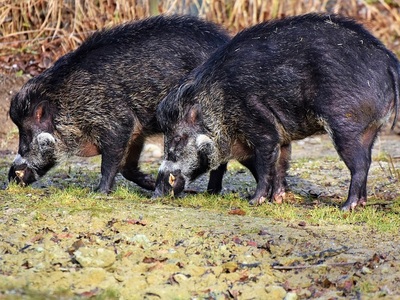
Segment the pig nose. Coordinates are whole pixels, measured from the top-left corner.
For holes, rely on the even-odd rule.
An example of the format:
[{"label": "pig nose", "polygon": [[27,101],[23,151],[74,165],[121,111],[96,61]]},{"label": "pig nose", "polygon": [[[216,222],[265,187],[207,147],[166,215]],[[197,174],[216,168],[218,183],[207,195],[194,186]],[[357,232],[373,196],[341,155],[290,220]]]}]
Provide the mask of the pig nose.
[{"label": "pig nose", "polygon": [[12,165],[9,171],[8,177],[9,181],[9,182],[14,181],[19,184],[23,186],[25,186],[35,181],[34,175],[30,169],[28,168],[27,164],[23,163],[24,164],[16,165]]},{"label": "pig nose", "polygon": [[9,182],[14,181],[16,181],[18,183],[21,181],[19,176],[16,174],[21,170],[16,170],[15,166],[13,164],[10,168],[9,172],[8,177]]}]

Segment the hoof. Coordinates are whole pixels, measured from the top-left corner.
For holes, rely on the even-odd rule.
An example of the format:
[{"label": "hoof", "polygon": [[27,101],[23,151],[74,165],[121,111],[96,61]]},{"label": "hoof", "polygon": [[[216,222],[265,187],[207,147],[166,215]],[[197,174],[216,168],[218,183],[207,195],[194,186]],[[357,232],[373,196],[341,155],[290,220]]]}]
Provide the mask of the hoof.
[{"label": "hoof", "polygon": [[366,199],[364,198],[362,198],[358,200],[357,205],[363,207],[367,206],[366,205]]},{"label": "hoof", "polygon": [[346,202],[341,208],[342,211],[351,211],[355,210],[357,206],[360,207],[364,208],[366,205],[366,200],[365,198],[361,198],[356,201],[349,202],[349,204],[347,200]]},{"label": "hoof", "polygon": [[274,202],[278,204],[282,204],[286,197],[286,193],[284,189],[285,188],[280,188],[275,194],[274,192],[273,198]]},{"label": "hoof", "polygon": [[266,197],[262,196],[264,197],[261,197],[257,199],[251,199],[249,202],[249,204],[253,206],[258,205],[260,205],[266,201]]}]

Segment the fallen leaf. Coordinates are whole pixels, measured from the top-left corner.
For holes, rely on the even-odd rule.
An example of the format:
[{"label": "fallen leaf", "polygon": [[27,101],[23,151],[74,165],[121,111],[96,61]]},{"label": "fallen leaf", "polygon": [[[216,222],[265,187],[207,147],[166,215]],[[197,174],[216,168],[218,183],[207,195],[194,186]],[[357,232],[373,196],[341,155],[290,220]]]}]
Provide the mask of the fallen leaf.
[{"label": "fallen leaf", "polygon": [[270,235],[270,233],[265,229],[261,229],[258,234],[258,235],[262,236],[266,235]]},{"label": "fallen leaf", "polygon": [[76,241],[68,248],[67,252],[71,255],[77,250],[81,247],[85,246],[84,242],[80,239]]},{"label": "fallen leaf", "polygon": [[151,292],[147,292],[146,291],[145,296],[157,297],[161,299],[161,296],[155,293]]},{"label": "fallen leaf", "polygon": [[164,262],[168,259],[166,258],[161,258],[159,259],[151,257],[145,257],[142,262],[145,263],[151,263],[160,262]]},{"label": "fallen leaf", "polygon": [[238,268],[238,264],[235,262],[227,262],[223,264],[222,267],[224,273],[234,273]]},{"label": "fallen leaf", "polygon": [[248,242],[247,240],[247,245],[253,247],[257,247],[258,245],[256,241],[249,240]]},{"label": "fallen leaf", "polygon": [[147,222],[143,220],[129,219],[125,221],[129,224],[135,225],[139,225],[146,226],[147,224]]},{"label": "fallen leaf", "polygon": [[112,227],[114,224],[118,222],[117,219],[113,218],[109,221],[108,221],[106,226],[108,227]]},{"label": "fallen leaf", "polygon": [[303,227],[307,226],[306,225],[306,222],[304,221],[300,221],[298,224],[298,226]]},{"label": "fallen leaf", "polygon": [[371,269],[374,269],[378,267],[381,260],[380,256],[376,253],[375,253],[372,258],[368,261],[367,267]]},{"label": "fallen leaf", "polygon": [[246,212],[240,209],[233,209],[229,211],[228,214],[233,215],[242,215],[240,216],[246,215]]},{"label": "fallen leaf", "polygon": [[350,293],[355,285],[355,281],[352,279],[348,279],[346,280],[337,286],[338,288],[339,289],[345,291],[346,293]]},{"label": "fallen leaf", "polygon": [[231,297],[232,298],[236,300],[237,298],[238,300],[240,295],[241,295],[240,291],[236,290],[234,290],[230,289],[229,291],[228,289],[228,292]]},{"label": "fallen leaf", "polygon": [[156,270],[162,269],[164,265],[164,263],[158,262],[156,262],[156,263],[148,268],[149,273],[150,272]]},{"label": "fallen leaf", "polygon": [[58,234],[57,237],[59,239],[67,238],[71,238],[75,236],[74,235],[70,233],[60,233],[62,234]]},{"label": "fallen leaf", "polygon": [[99,293],[100,289],[98,288],[94,288],[93,290],[87,291],[80,294],[81,297],[87,298],[91,298],[95,296]]},{"label": "fallen leaf", "polygon": [[324,288],[329,288],[334,284],[327,278],[326,278],[321,282],[321,286]]},{"label": "fallen leaf", "polygon": [[172,285],[177,284],[179,285],[181,282],[185,281],[191,277],[191,275],[190,274],[186,274],[178,272],[173,274],[168,278],[167,283]]},{"label": "fallen leaf", "polygon": [[233,239],[233,242],[237,244],[241,244],[242,242],[242,241],[239,237],[235,236]]},{"label": "fallen leaf", "polygon": [[57,236],[58,235],[54,235],[50,240],[57,244],[58,243],[61,241]]},{"label": "fallen leaf", "polygon": [[157,259],[150,257],[145,257],[142,262],[145,263],[153,263],[158,261]]},{"label": "fallen leaf", "polygon": [[133,253],[134,252],[130,251],[126,253],[126,255],[125,253],[123,257],[128,257],[132,255]]},{"label": "fallen leaf", "polygon": [[248,272],[249,271],[245,270],[243,272],[242,270],[241,277],[239,279],[240,282],[247,282],[249,278]]},{"label": "fallen leaf", "polygon": [[28,262],[30,261],[26,261],[22,264],[21,265],[22,267],[26,269],[29,269],[33,267],[32,263]]},{"label": "fallen leaf", "polygon": [[32,238],[31,241],[33,243],[37,242],[41,242],[43,239],[43,234],[38,234]]}]

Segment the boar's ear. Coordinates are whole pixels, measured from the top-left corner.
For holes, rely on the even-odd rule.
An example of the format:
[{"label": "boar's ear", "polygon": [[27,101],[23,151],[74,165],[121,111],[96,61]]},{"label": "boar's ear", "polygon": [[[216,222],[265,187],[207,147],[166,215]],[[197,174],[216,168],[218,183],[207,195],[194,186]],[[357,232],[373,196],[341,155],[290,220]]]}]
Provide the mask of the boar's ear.
[{"label": "boar's ear", "polygon": [[34,112],[34,119],[36,123],[42,123],[48,121],[50,118],[49,103],[46,101],[42,101],[35,107]]},{"label": "boar's ear", "polygon": [[194,125],[194,124],[198,123],[201,117],[201,108],[199,104],[194,104],[190,109],[187,115],[187,121],[190,125]]}]

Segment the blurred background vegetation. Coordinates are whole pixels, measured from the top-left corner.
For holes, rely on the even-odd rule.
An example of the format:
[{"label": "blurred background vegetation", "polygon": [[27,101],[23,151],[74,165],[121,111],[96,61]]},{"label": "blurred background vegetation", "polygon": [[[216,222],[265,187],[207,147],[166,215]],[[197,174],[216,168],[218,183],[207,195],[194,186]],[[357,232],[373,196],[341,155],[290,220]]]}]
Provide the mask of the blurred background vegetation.
[{"label": "blurred background vegetation", "polygon": [[150,16],[161,14],[193,14],[220,24],[234,34],[245,27],[270,19],[312,12],[319,12],[338,13],[355,18],[362,23],[389,48],[400,56],[400,0],[307,0],[303,1],[293,0],[160,0],[56,0],[0,0],[0,72],[7,73],[28,73],[34,76],[47,68],[58,58],[65,53],[74,49],[92,32],[99,29],[132,20],[140,19]]}]

